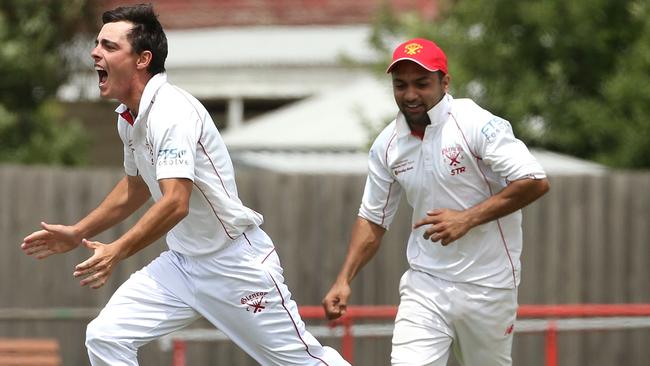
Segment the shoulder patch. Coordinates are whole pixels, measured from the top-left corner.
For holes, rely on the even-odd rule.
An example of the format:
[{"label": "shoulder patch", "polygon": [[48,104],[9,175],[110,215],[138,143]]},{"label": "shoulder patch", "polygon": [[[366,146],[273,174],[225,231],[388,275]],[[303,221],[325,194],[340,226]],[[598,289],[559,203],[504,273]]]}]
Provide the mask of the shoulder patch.
[{"label": "shoulder patch", "polygon": [[492,142],[499,136],[510,129],[511,129],[509,122],[501,118],[495,116],[489,121],[481,127],[481,133],[485,138],[488,143]]}]

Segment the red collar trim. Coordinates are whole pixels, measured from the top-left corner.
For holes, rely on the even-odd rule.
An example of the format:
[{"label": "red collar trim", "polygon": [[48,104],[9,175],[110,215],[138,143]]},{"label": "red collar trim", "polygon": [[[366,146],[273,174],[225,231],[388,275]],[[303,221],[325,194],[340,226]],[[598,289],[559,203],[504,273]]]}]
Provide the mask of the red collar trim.
[{"label": "red collar trim", "polygon": [[120,114],[121,117],[126,120],[129,124],[133,126],[134,122],[134,121],[133,117],[129,109],[127,109],[127,110],[121,113]]},{"label": "red collar trim", "polygon": [[411,135],[412,135],[420,139],[421,140],[423,140],[425,132],[423,131],[421,131],[411,130]]}]

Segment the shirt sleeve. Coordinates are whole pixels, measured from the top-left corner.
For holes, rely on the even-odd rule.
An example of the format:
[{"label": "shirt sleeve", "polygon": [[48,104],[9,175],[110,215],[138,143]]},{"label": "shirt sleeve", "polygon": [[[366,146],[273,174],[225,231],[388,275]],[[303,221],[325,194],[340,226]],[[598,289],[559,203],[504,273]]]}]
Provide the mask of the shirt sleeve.
[{"label": "shirt sleeve", "polygon": [[183,178],[194,180],[194,172],[196,152],[198,141],[200,134],[200,121],[198,117],[195,113],[189,113],[185,116],[177,114],[156,116],[152,125],[151,132],[156,170],[156,179],[159,180],[169,178]]},{"label": "shirt sleeve", "polygon": [[401,186],[394,178],[387,167],[386,158],[386,148],[381,148],[381,144],[376,142],[371,149],[369,154],[368,175],[367,177],[362,200],[358,215],[388,230],[394,218],[398,208],[402,190]]},{"label": "shirt sleeve", "polygon": [[526,178],[539,179],[547,177],[542,167],[528,149],[525,144],[514,136],[513,130],[509,122],[484,110],[479,113],[478,123],[474,125],[473,138],[479,157],[497,174],[508,181],[512,181]]}]

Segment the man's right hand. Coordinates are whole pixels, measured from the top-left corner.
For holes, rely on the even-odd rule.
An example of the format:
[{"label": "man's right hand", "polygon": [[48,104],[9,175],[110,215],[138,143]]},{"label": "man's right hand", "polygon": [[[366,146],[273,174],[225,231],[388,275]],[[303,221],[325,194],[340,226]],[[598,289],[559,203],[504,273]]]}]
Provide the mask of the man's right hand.
[{"label": "man's right hand", "polygon": [[347,301],[351,292],[350,286],[346,283],[341,284],[335,283],[325,297],[322,302],[323,307],[325,311],[326,317],[330,320],[334,320],[344,315],[347,309]]},{"label": "man's right hand", "polygon": [[54,254],[64,253],[73,249],[80,245],[81,239],[72,226],[58,225],[52,225],[41,221],[42,230],[36,231],[24,238],[21,248],[27,255],[42,259]]}]

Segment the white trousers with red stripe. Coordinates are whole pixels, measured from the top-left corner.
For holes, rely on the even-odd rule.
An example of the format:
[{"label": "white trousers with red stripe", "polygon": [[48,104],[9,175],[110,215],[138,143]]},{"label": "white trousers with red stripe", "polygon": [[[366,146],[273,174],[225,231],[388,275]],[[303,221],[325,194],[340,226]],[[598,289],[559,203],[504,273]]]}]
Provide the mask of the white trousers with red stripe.
[{"label": "white trousers with red stripe", "polygon": [[139,347],[166,334],[182,328],[202,316],[212,323],[261,365],[327,365],[331,366],[350,365],[334,349],[323,346],[307,331],[283,278],[281,264],[270,239],[259,227],[250,230],[223,249],[213,254],[197,257],[185,256],[173,251],[166,251],[144,268],[131,276],[114,294],[97,318],[88,325],[86,343],[91,364],[95,366],[138,365],[137,352]]},{"label": "white trousers with red stripe", "polygon": [[392,342],[393,346],[391,357],[393,366],[446,366],[452,349],[459,363],[465,366],[512,366],[511,351],[513,336],[512,332],[517,310],[517,289],[504,289],[490,288],[467,283],[450,282],[419,271],[408,269],[400,281],[400,303],[396,319]]}]

